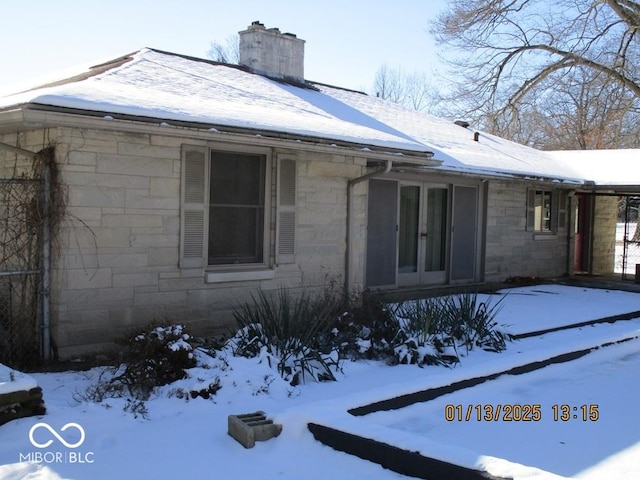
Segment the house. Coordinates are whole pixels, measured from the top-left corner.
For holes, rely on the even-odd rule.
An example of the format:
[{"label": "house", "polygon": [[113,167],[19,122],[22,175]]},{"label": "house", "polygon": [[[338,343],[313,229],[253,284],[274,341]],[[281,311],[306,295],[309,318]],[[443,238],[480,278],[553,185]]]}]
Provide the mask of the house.
[{"label": "house", "polygon": [[[187,322],[195,332],[210,333],[227,325],[231,308],[259,289],[318,288],[340,281],[349,291],[502,281],[510,277],[552,277],[574,273],[575,194],[593,186],[572,162],[473,129],[466,123],[439,119],[360,93],[304,80],[304,40],[256,22],[240,33],[240,65],[228,65],[147,48],[92,67],[73,77],[0,98],[0,171],[6,175],[32,165],[22,156],[52,147],[66,208],[51,261],[50,334],[62,356],[91,351],[131,327],[160,319]],[[613,244],[609,225],[599,234],[603,244]],[[597,197],[597,202],[610,209],[610,197]]]},{"label": "house", "polygon": [[[622,274],[623,278],[635,274],[637,264],[640,264],[640,244],[632,239],[638,222],[638,212],[630,209],[623,213],[618,211],[618,199],[624,198],[626,205],[637,205],[640,193],[640,170],[633,166],[640,160],[640,149],[618,149],[620,150],[561,151],[549,152],[557,160],[580,172],[585,181],[582,187],[576,191],[573,203],[576,209],[573,237],[570,241],[570,248],[573,248],[573,272],[583,272],[599,274],[610,274],[614,272],[614,264]],[[616,236],[616,223],[621,220],[624,227]]]}]

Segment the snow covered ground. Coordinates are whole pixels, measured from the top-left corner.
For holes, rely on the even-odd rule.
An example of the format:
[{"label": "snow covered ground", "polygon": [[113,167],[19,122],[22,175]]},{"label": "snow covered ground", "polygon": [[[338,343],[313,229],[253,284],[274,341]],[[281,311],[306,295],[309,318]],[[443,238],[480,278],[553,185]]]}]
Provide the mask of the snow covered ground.
[{"label": "snow covered ground", "polygon": [[[100,370],[32,375],[43,389],[48,415],[17,420],[0,427],[0,478],[76,479],[141,478],[282,478],[301,479],[406,478],[377,465],[334,450],[315,441],[305,426],[311,421],[419,451],[428,456],[486,469],[495,475],[511,475],[518,479],[566,478],[572,476],[581,479],[633,478],[640,469],[640,412],[636,403],[640,395],[640,339],[600,349],[580,359],[519,376],[508,376],[425,403],[390,412],[353,417],[346,410],[380,400],[491,373],[572,351],[640,335],[640,319],[550,333],[509,343],[507,351],[500,354],[478,351],[466,356],[456,368],[403,366],[390,367],[378,362],[345,362],[337,381],[292,387],[280,379],[275,371],[255,360],[223,356],[206,361],[207,367],[190,370],[190,378],[162,389],[147,404],[147,420],[123,411],[124,399],[111,399],[95,404],[79,398],[100,374]],[[640,310],[640,294],[550,285],[510,289],[498,318],[511,332],[520,333]],[[226,434],[227,415],[263,410],[284,427],[281,435],[248,451]],[[445,421],[445,405],[460,405],[465,414],[469,405],[503,405],[540,405],[540,421]],[[212,399],[178,399],[171,391],[219,376],[222,388]],[[554,420],[554,405],[568,404],[578,419]],[[598,420],[582,421],[582,405],[598,405]]]},{"label": "snow covered ground", "polygon": [[1,394],[25,390],[27,391],[37,386],[36,380],[32,377],[28,375],[10,368],[4,365],[0,364],[0,394]]},{"label": "snow covered ground", "polygon": [[[640,387],[637,381],[640,370],[640,343],[636,341],[611,348],[606,348],[569,363],[550,366],[522,376],[508,376],[428,402],[416,404],[396,412],[380,412],[369,415],[369,420],[449,444],[464,447],[486,455],[536,467],[568,477],[585,478],[632,478],[638,467],[637,458],[640,454],[639,436],[640,416],[632,406],[637,404]],[[620,469],[615,475],[608,474],[608,469],[626,464],[623,476]],[[620,427],[631,422],[636,427],[627,429]],[[602,390],[616,393],[616,395],[602,395]]]},{"label": "snow covered ground", "polygon": [[[615,265],[614,269],[615,273],[623,273],[624,242],[625,236],[625,223],[618,223],[616,231],[615,260]],[[640,263],[640,245],[634,243],[630,243],[627,245],[626,260],[626,265],[624,265],[624,273],[631,276],[635,275],[635,265]],[[634,223],[630,223],[627,228],[628,228],[626,238],[629,240],[633,239],[635,231],[638,226]]]}]

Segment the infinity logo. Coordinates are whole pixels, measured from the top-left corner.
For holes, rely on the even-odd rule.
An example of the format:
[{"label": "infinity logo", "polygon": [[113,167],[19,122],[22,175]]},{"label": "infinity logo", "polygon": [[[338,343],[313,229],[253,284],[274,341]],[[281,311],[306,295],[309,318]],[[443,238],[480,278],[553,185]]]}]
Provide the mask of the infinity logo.
[{"label": "infinity logo", "polygon": [[46,442],[41,444],[34,439],[34,432],[39,428],[44,428],[50,432],[58,441],[68,448],[77,448],[85,441],[85,432],[82,426],[76,423],[67,423],[59,430],[63,432],[70,428],[76,428],[80,433],[80,438],[78,442],[74,443],[69,443],[62,437],[48,424],[40,421],[32,426],[29,432],[29,439],[32,445],[38,448],[46,448],[52,444],[53,440],[51,439]]}]

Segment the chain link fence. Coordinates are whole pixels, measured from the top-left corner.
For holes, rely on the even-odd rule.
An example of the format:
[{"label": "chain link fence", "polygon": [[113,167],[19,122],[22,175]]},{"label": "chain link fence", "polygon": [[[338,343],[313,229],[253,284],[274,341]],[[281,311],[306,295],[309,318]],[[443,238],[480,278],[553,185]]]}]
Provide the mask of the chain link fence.
[{"label": "chain link fence", "polygon": [[44,300],[43,295],[44,247],[48,229],[50,208],[47,193],[49,187],[44,181],[42,165],[54,157],[51,152],[35,154],[25,151],[12,155],[4,151],[0,157],[0,362],[14,368],[27,369],[40,363],[43,358],[42,317]]},{"label": "chain link fence", "polygon": [[636,265],[640,265],[640,230],[638,228],[640,205],[640,197],[634,196],[626,196],[621,198],[620,207],[620,220],[618,224],[616,238],[616,249],[621,249],[621,255],[618,256],[619,260],[617,260],[622,275],[622,279],[636,279]]},{"label": "chain link fence", "polygon": [[[0,362],[15,368],[23,368],[36,365],[40,360],[40,343],[39,332],[40,310],[39,293],[40,273],[17,275],[19,274],[4,275],[0,277]],[[7,272],[0,272],[1,275]]]}]

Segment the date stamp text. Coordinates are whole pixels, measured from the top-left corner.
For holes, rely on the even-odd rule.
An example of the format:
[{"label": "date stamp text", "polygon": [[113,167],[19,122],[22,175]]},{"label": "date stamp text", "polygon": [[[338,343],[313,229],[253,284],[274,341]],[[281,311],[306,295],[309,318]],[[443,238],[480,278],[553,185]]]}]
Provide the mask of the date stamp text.
[{"label": "date stamp text", "polygon": [[[470,404],[466,405],[458,404],[446,404],[444,411],[444,419],[449,422],[468,422],[472,421],[481,422],[540,422],[543,418],[543,407],[539,404]],[[599,404],[591,404],[572,405],[568,404],[553,404],[550,409],[551,418],[555,421],[566,422],[572,421],[595,422],[600,418]]]}]

